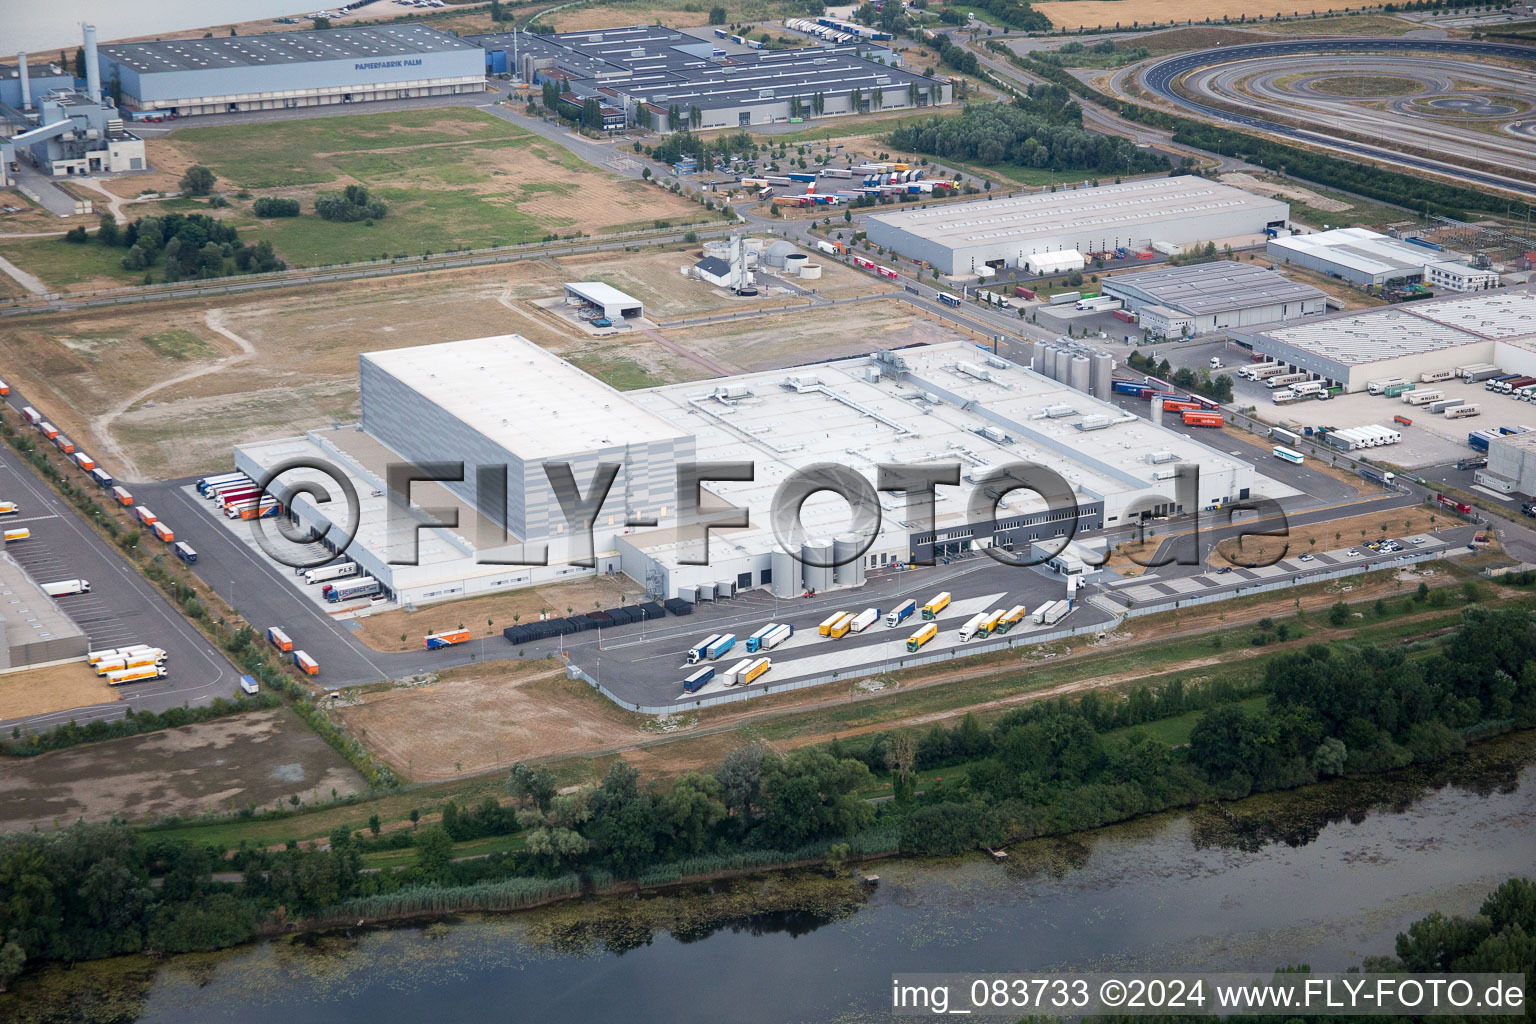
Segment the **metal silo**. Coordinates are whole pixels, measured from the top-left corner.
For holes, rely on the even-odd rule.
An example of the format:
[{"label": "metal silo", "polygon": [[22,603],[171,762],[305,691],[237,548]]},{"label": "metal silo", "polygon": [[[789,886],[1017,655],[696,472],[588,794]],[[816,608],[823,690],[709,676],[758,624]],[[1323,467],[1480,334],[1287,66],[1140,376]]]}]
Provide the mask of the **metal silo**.
[{"label": "metal silo", "polygon": [[1070,382],[1070,365],[1072,358],[1071,352],[1063,348],[1057,348],[1054,354],[1054,370],[1052,375],[1053,379],[1064,384]]},{"label": "metal silo", "polygon": [[865,582],[864,555],[860,550],[863,545],[863,539],[859,534],[845,533],[834,537],[834,558],[837,563],[834,572],[834,582],[840,586],[860,586]]},{"label": "metal silo", "polygon": [[1090,359],[1085,355],[1076,355],[1071,360],[1069,366],[1069,383],[1071,387],[1081,392],[1088,393],[1090,386]]},{"label": "metal silo", "polygon": [[1094,397],[1107,400],[1111,397],[1113,372],[1113,356],[1106,352],[1095,352],[1092,358],[1091,377],[1091,393]]},{"label": "metal silo", "polygon": [[1053,344],[1047,343],[1036,347],[1036,368],[1039,373],[1047,378],[1054,379],[1055,369],[1055,359],[1056,349]]},{"label": "metal silo", "polygon": [[1163,421],[1163,407],[1164,401],[1162,397],[1155,396],[1151,399],[1150,408],[1150,421],[1155,425],[1162,425]]},{"label": "metal silo", "polygon": [[797,597],[802,591],[802,585],[800,564],[790,553],[780,550],[774,550],[770,555],[771,573],[771,590],[776,597],[783,598]]},{"label": "metal silo", "polygon": [[806,587],[820,592],[831,588],[834,584],[834,572],[832,566],[834,558],[834,546],[831,540],[823,538],[813,538],[805,541],[802,546],[802,572]]}]

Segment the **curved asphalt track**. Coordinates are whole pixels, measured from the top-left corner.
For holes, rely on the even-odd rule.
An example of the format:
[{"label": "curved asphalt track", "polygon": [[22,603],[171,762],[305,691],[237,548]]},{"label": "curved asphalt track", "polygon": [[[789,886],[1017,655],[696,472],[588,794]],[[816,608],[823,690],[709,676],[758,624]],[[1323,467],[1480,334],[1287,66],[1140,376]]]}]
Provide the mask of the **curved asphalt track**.
[{"label": "curved asphalt track", "polygon": [[1232,112],[1187,97],[1173,90],[1172,81],[1185,72],[1215,64],[1253,58],[1302,54],[1315,55],[1345,53],[1425,52],[1482,57],[1499,57],[1530,61],[1536,60],[1536,51],[1519,45],[1466,41],[1411,39],[1349,39],[1292,40],[1228,46],[1173,57],[1150,66],[1140,77],[1145,86],[1171,102],[1223,122],[1262,130],[1268,133],[1301,141],[1326,142],[1331,148],[1408,167],[1414,167],[1536,198],[1536,187],[1519,180],[1312,131]]}]

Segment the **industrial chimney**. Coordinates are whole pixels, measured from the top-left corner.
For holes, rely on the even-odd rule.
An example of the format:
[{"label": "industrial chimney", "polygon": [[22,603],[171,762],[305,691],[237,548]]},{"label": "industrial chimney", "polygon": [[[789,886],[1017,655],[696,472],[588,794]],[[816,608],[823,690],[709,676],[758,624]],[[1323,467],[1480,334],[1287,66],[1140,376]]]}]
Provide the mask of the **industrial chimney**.
[{"label": "industrial chimney", "polygon": [[28,54],[23,51],[18,54],[21,97],[20,107],[24,111],[31,106],[31,100],[28,61]]},{"label": "industrial chimney", "polygon": [[84,36],[84,54],[86,67],[87,93],[90,99],[97,103],[101,103],[100,73],[97,53],[96,30],[94,25],[87,24],[83,26]]}]

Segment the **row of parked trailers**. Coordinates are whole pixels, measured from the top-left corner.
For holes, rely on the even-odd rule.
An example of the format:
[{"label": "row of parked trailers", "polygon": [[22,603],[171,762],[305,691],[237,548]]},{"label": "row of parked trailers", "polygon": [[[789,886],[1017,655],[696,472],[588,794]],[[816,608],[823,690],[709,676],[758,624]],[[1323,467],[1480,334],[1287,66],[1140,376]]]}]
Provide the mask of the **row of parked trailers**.
[{"label": "row of parked trailers", "polygon": [[239,519],[270,518],[282,513],[282,507],[275,497],[263,491],[259,485],[245,474],[238,472],[200,479],[195,486],[198,492],[212,503],[226,518]]},{"label": "row of parked trailers", "polygon": [[23,417],[112,497],[113,501],[121,507],[131,509],[134,515],[155,538],[170,546],[178,557],[189,564],[196,561],[196,552],[183,542],[177,542],[174,531],[149,509],[135,505],[131,493],[116,483],[115,479],[88,454],[80,450],[32,407],[28,406],[22,409]]},{"label": "row of parked trailers", "polygon": [[1338,450],[1345,451],[1382,446],[1399,443],[1402,438],[1401,432],[1381,425],[1372,424],[1367,426],[1321,431],[1317,434],[1325,444]]},{"label": "row of parked trailers", "polygon": [[[946,590],[921,606],[909,599],[884,614],[877,606],[856,613],[841,611],[832,614],[818,625],[818,635],[834,640],[862,632],[883,618],[885,626],[893,629],[915,614],[920,614],[923,624],[906,639],[905,648],[910,654],[919,650],[938,636],[938,616],[952,603],[952,595]],[[1073,606],[1070,600],[1046,601],[1032,611],[1022,605],[975,614],[957,629],[958,639],[962,642],[1005,634],[1025,620],[1042,625],[1053,625],[1068,613]],[[686,652],[688,666],[702,665],[683,679],[684,692],[695,693],[717,677],[716,671],[705,663],[719,660],[736,647],[736,634],[710,634]],[[745,645],[748,655],[771,649],[794,635],[794,627],[788,624],[768,623],[749,636]],[[718,676],[728,686],[749,684],[769,669],[768,659],[746,659]]]},{"label": "row of parked trailers", "polygon": [[613,628],[663,619],[666,614],[683,615],[691,614],[694,606],[680,599],[670,599],[664,602],[649,602],[612,608],[566,618],[553,618],[504,628],[503,635],[511,644],[519,644],[602,628]]},{"label": "row of parked trailers", "polygon": [[100,678],[104,678],[110,686],[118,686],[166,677],[166,653],[163,649],[147,645],[131,645],[125,647],[105,649],[87,652],[87,662]]}]

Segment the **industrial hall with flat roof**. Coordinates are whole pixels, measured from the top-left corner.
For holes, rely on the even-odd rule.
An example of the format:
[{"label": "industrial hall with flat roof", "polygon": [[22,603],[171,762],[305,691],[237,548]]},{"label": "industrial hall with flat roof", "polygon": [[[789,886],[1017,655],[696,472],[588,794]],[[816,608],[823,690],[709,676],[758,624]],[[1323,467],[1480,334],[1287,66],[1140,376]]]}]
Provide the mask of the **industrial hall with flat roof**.
[{"label": "industrial hall with flat roof", "polygon": [[722,51],[709,40],[656,24],[546,35],[499,33],[464,37],[485,49],[488,72],[503,71],[533,85],[550,79],[579,101],[593,97],[633,123],[661,132],[745,126],[837,114],[912,108],[946,104],[953,100],[952,84],[947,78],[925,76],[898,68],[899,58],[887,49],[865,42],[776,50]]},{"label": "industrial hall with flat roof", "polygon": [[[1046,192],[909,211],[871,214],[867,219],[868,240],[953,275],[975,274],[986,268],[1021,267],[1041,272],[1039,256],[1065,252],[1083,266],[1083,254],[1122,247],[1145,248],[1160,243],[1182,246],[1244,236],[1262,236],[1267,230],[1285,228],[1289,214],[1289,204],[1192,175],[1176,175],[1064,191]],[[1049,273],[1060,269],[1059,262],[1052,259]]]},{"label": "industrial hall with flat roof", "polygon": [[[519,335],[509,335],[362,354],[360,360],[362,423],[236,446],[235,467],[255,478],[294,457],[325,460],[353,485],[361,516],[348,554],[398,602],[424,603],[598,573],[625,573],[668,599],[702,584],[780,588],[798,594],[803,578],[770,514],[779,485],[801,468],[830,462],[848,467],[874,485],[877,463],[961,465],[961,485],[937,488],[933,523],[908,522],[904,495],[879,494],[877,523],[859,569],[997,545],[1010,548],[1067,534],[1074,512],[1050,508],[1030,491],[1004,488],[994,517],[978,523],[968,505],[973,490],[995,485],[992,467],[1027,461],[1052,469],[1074,493],[1077,531],[1117,526],[1133,516],[1172,514],[1246,498],[1256,479],[1252,465],[1041,374],[958,342],[622,393]],[[746,527],[710,529],[707,564],[692,564],[702,552],[688,528],[701,517],[678,493],[678,467],[696,461],[750,463],[752,479],[705,482],[699,506],[720,502],[748,509]],[[286,489],[311,478],[334,494],[335,483],[309,469],[282,476],[276,489],[301,528],[348,536],[344,502],[319,503]],[[391,521],[386,468],[404,462],[420,465],[463,462],[463,480],[415,483],[410,494],[417,518]],[[800,521],[806,544],[833,543],[850,532],[850,502],[830,497],[805,502]],[[575,494],[589,496],[600,465],[618,465],[605,501],[569,527],[558,464],[568,465]],[[1176,468],[1180,462],[1199,464],[1199,495],[1178,493]]]},{"label": "industrial hall with flat roof", "polygon": [[104,45],[100,49],[101,79],[120,90],[121,105],[131,110],[162,110],[182,116],[473,93],[484,89],[483,55],[477,46],[421,25],[404,24]]}]

